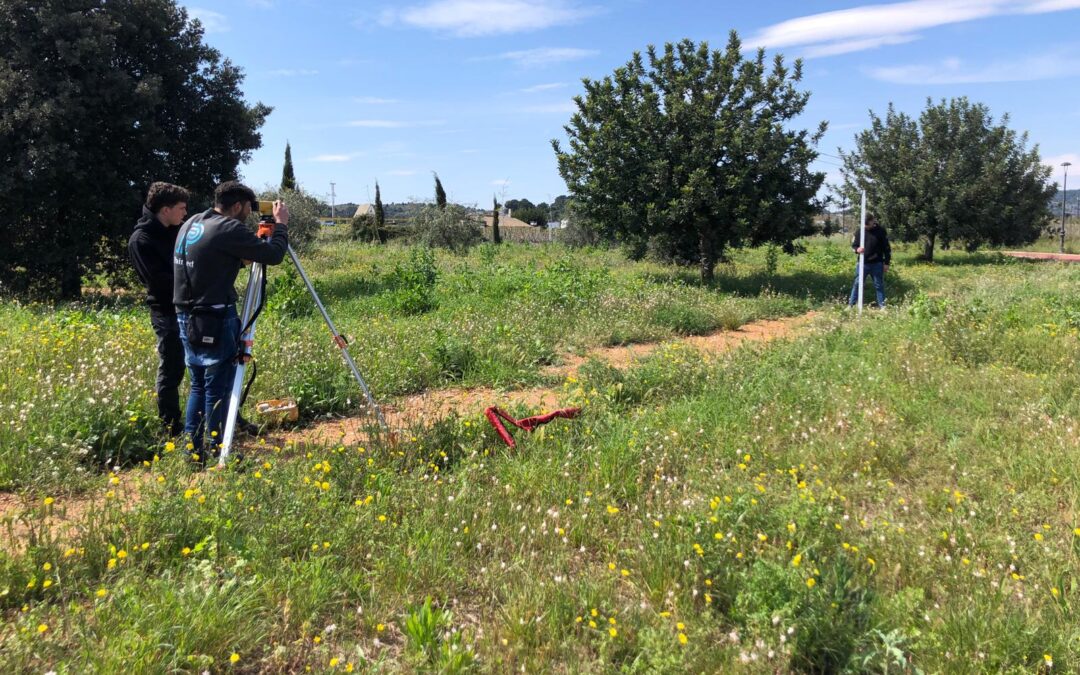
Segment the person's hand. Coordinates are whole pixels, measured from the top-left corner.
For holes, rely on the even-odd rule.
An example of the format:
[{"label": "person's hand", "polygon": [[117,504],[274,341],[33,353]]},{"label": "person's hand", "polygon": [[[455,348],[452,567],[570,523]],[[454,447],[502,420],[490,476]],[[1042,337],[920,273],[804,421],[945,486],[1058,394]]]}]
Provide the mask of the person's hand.
[{"label": "person's hand", "polygon": [[289,211],[287,206],[282,200],[276,200],[273,205],[273,213],[275,222],[287,225],[289,218]]},{"label": "person's hand", "polygon": [[885,273],[887,273],[889,269],[889,265],[887,264],[886,263],[883,267],[884,274]]},{"label": "person's hand", "polygon": [[862,254],[865,252],[865,248],[861,246],[856,249],[856,253],[858,254]]}]

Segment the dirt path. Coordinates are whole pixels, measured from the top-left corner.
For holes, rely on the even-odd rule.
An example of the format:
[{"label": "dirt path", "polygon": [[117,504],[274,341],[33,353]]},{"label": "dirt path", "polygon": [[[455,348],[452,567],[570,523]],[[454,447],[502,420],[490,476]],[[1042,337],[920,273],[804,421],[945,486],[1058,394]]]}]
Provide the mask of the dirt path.
[{"label": "dirt path", "polygon": [[1034,260],[1043,260],[1074,263],[1080,263],[1080,255],[1059,253],[1045,252],[1015,251],[1003,251],[1002,255],[1016,258]]},{"label": "dirt path", "polygon": [[[404,398],[383,406],[383,412],[389,426],[395,430],[406,429],[444,417],[453,412],[463,416],[477,416],[488,406],[496,405],[505,408],[521,405],[537,413],[565,407],[566,391],[539,387],[509,391],[502,391],[491,388],[433,390]],[[722,353],[746,343],[762,343],[799,334],[817,315],[816,311],[795,317],[751,322],[735,330],[665,342],[593,349],[583,356],[565,356],[563,364],[546,369],[545,374],[567,378],[575,376],[582,365],[594,358],[621,369],[628,367],[666,345],[682,343],[707,352]],[[35,528],[48,528],[54,535],[66,539],[74,537],[92,509],[101,508],[105,487],[100,494],[88,494],[57,498],[55,505],[44,511],[39,498],[0,492],[0,549],[12,552],[22,551]],[[364,443],[370,437],[367,429],[373,421],[370,415],[323,422],[288,433],[272,432],[263,435],[261,444],[249,442],[237,445],[242,450],[255,455],[268,447]],[[144,472],[121,472],[115,492],[126,509],[138,503],[141,483],[148,477]],[[192,477],[195,484],[204,477]],[[27,523],[27,515],[34,519]]]},{"label": "dirt path", "polygon": [[[443,417],[452,412],[464,417],[478,415],[486,408],[493,405],[505,408],[522,405],[536,414],[567,406],[565,391],[543,387],[508,391],[484,387],[469,389],[455,388],[430,391],[408,397],[383,406],[383,413],[388,425],[393,430],[405,429]],[[800,316],[776,320],[760,320],[743,325],[738,329],[666,342],[638,344],[594,349],[583,356],[566,356],[562,365],[545,369],[545,374],[564,377],[574,377],[583,364],[594,358],[620,369],[627,368],[665,345],[676,343],[686,344],[702,351],[722,353],[749,342],[762,343],[791,336],[807,326],[818,313],[810,312]],[[368,428],[373,423],[370,415],[322,422],[301,430],[273,436],[276,446],[288,441],[297,445],[312,444],[353,444],[366,442],[369,437]]]}]

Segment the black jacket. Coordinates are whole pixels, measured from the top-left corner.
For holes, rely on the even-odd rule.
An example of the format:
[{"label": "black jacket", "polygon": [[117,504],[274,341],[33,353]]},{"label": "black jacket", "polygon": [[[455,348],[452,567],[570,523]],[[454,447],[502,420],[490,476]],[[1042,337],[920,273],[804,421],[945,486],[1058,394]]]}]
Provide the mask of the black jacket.
[{"label": "black jacket", "polygon": [[140,279],[146,287],[146,302],[152,309],[173,313],[173,252],[178,231],[178,227],[167,227],[160,222],[152,211],[144,205],[143,214],[136,224],[128,243],[129,256]]},{"label": "black jacket", "polygon": [[[879,224],[875,227],[867,227],[865,231],[865,263],[873,263],[882,262],[887,265],[891,263],[891,248],[885,228]],[[853,250],[857,251],[859,244],[860,235],[857,229],[851,243]]]},{"label": "black jacket", "polygon": [[188,310],[193,307],[235,304],[237,295],[234,285],[243,260],[274,265],[282,262],[288,248],[287,226],[278,223],[270,241],[262,240],[241,221],[223,216],[212,209],[192,217],[180,228],[173,254],[174,275],[173,302],[178,310]]}]

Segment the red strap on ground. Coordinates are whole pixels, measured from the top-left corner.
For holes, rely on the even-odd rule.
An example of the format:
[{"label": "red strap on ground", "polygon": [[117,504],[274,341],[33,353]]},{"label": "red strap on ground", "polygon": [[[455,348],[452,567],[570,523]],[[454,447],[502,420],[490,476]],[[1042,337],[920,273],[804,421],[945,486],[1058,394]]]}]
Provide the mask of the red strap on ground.
[{"label": "red strap on ground", "polygon": [[492,406],[485,410],[485,415],[503,441],[511,448],[516,447],[516,443],[500,419],[501,418],[517,427],[527,431],[531,431],[538,427],[547,423],[556,418],[573,419],[581,412],[581,408],[569,408],[557,410],[549,413],[517,420],[498,407]]}]

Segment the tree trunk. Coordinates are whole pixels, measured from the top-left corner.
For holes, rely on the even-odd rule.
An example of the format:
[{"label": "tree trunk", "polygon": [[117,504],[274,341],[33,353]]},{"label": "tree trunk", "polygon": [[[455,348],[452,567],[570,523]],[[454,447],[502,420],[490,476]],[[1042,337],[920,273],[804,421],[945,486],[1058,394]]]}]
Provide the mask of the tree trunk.
[{"label": "tree trunk", "polygon": [[703,283],[709,283],[713,281],[717,256],[712,238],[709,233],[706,225],[699,225],[699,252],[701,279]]},{"label": "tree trunk", "polygon": [[920,258],[927,262],[933,262],[935,244],[936,236],[931,234],[923,238],[923,252]]},{"label": "tree trunk", "polygon": [[59,274],[60,296],[61,300],[79,300],[81,297],[81,279],[80,266],[74,262],[71,264],[62,266]]}]

